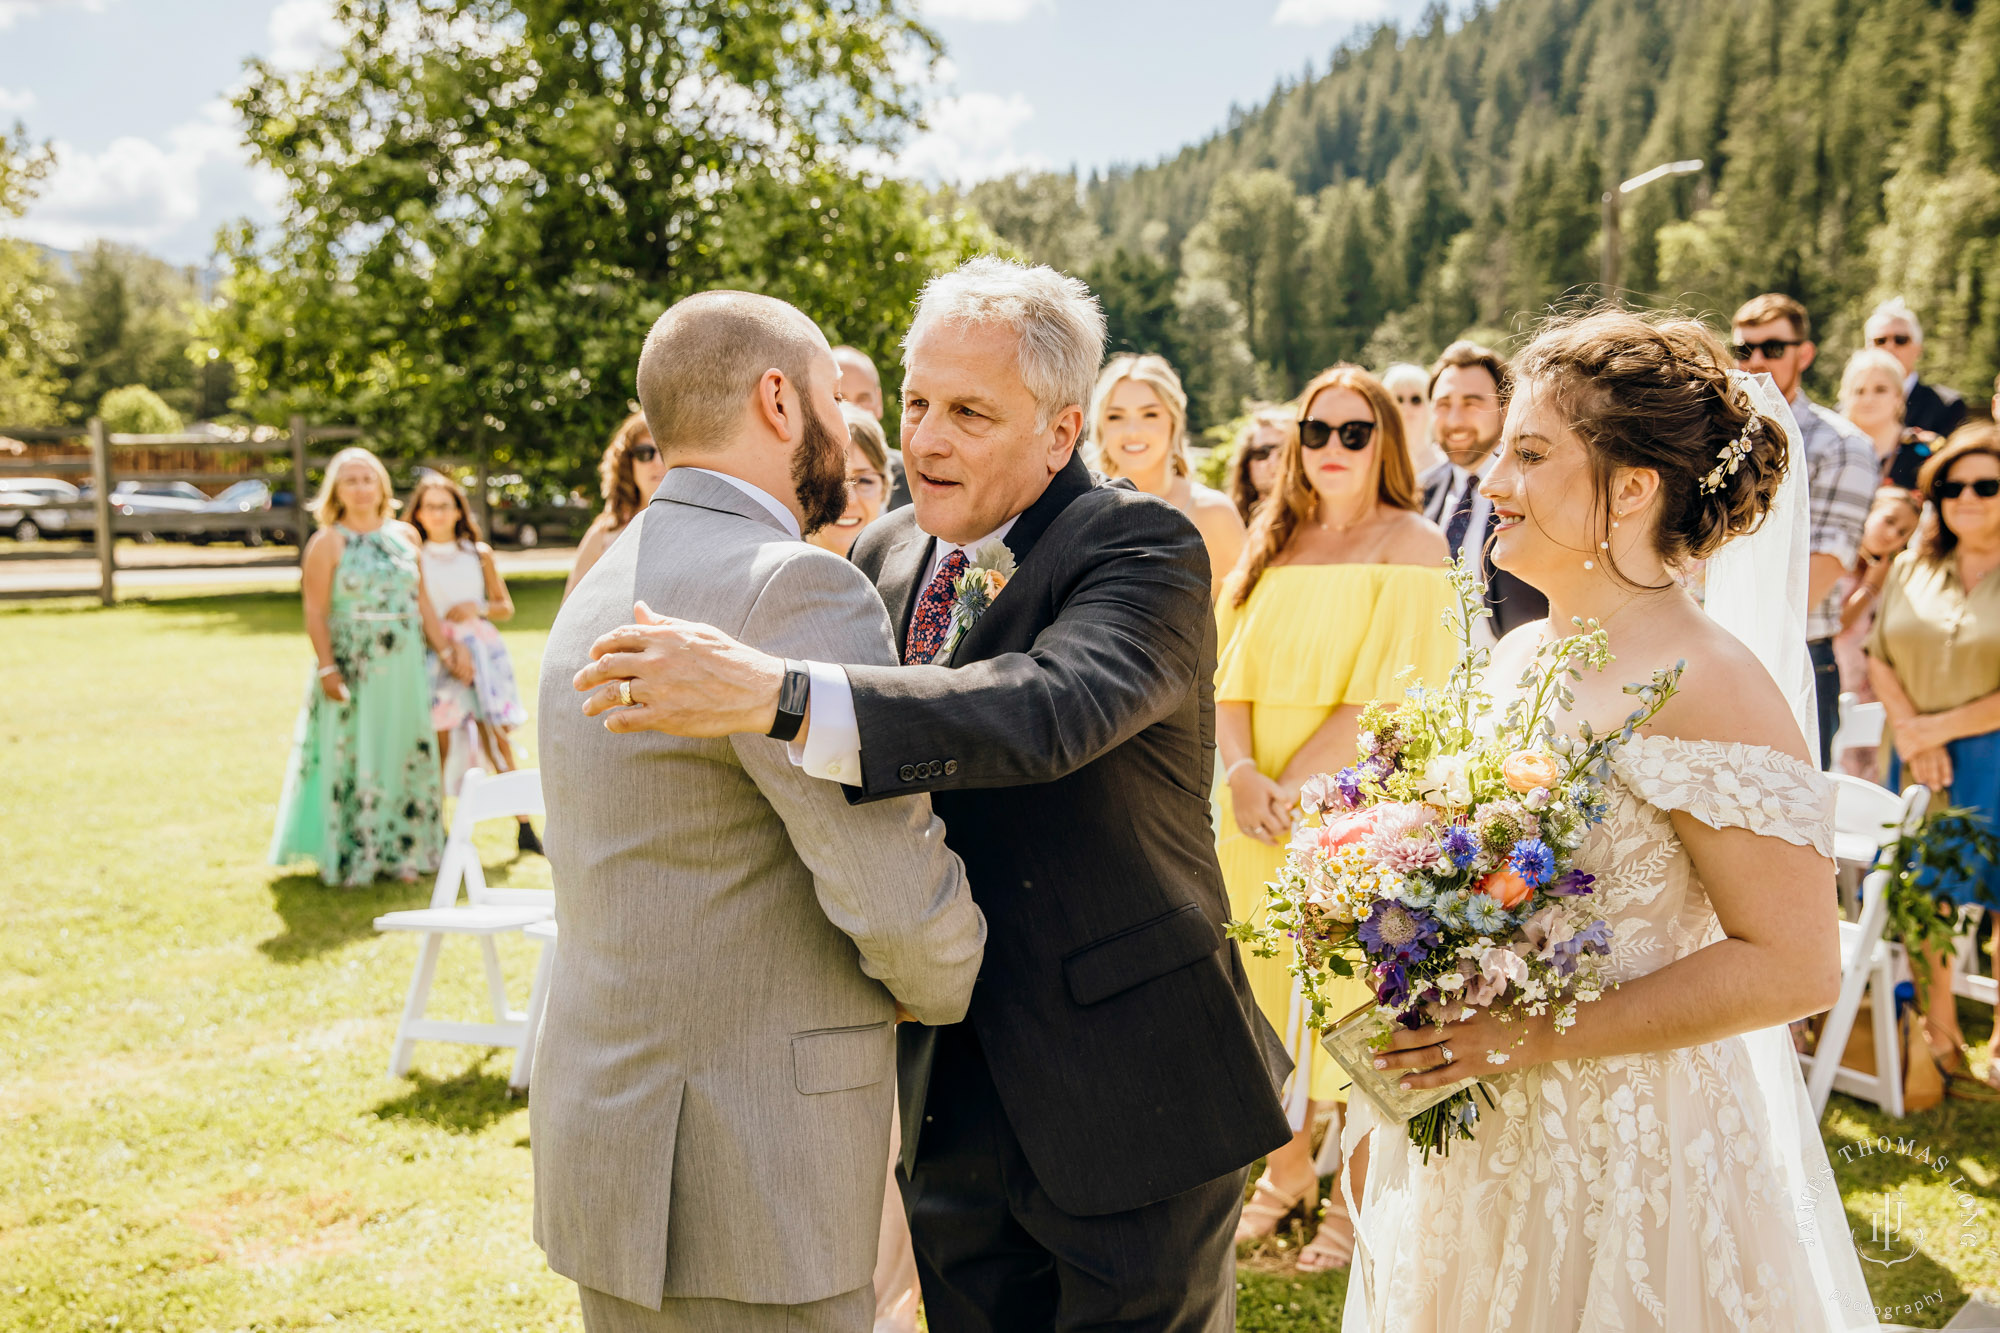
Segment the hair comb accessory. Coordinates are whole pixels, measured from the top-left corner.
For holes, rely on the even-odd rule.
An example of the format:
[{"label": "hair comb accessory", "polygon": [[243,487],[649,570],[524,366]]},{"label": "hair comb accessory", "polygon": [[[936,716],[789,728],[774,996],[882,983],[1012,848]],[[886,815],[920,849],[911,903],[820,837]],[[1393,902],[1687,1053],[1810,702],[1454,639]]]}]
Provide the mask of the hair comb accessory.
[{"label": "hair comb accessory", "polygon": [[1740,432],[1723,446],[1719,453],[1716,467],[1702,479],[1700,490],[1704,493],[1712,493],[1721,490],[1726,477],[1735,473],[1750,455],[1757,435],[1761,429],[1760,420],[1753,405],[1746,401],[1744,405],[1749,414]]}]

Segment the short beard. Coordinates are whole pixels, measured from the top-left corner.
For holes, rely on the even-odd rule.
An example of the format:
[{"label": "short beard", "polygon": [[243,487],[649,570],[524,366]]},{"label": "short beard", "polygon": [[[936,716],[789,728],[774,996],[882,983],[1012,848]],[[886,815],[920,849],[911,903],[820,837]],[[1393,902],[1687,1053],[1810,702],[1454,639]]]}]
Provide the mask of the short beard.
[{"label": "short beard", "polygon": [[1479,440],[1475,446],[1477,452],[1468,457],[1471,451],[1447,445],[1440,441],[1440,447],[1451,463],[1463,470],[1470,471],[1476,470],[1493,452],[1498,442],[1499,434],[1497,431],[1493,437]]},{"label": "short beard", "polygon": [[839,519],[846,510],[848,501],[846,455],[845,445],[835,438],[802,393],[803,432],[801,442],[792,459],[791,478],[803,517],[802,529],[805,535],[810,535]]}]

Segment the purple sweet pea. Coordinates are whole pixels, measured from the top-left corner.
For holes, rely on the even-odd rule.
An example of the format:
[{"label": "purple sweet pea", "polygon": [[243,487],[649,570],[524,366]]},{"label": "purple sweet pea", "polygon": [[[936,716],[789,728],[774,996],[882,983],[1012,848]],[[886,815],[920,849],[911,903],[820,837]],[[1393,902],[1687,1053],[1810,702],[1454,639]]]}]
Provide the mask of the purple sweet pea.
[{"label": "purple sweet pea", "polygon": [[1410,999],[1407,975],[1400,963],[1388,962],[1378,965],[1374,970],[1376,995],[1379,1003],[1394,1008],[1401,1008]]},{"label": "purple sweet pea", "polygon": [[1558,896],[1581,896],[1592,892],[1596,876],[1572,868],[1546,886],[1546,892]]},{"label": "purple sweet pea", "polygon": [[1361,784],[1373,773],[1360,764],[1342,769],[1334,777],[1334,782],[1340,796],[1349,809],[1359,806],[1361,799]]},{"label": "purple sweet pea", "polygon": [[1613,931],[1608,923],[1600,919],[1592,922],[1576,935],[1551,947],[1550,953],[1551,959],[1561,974],[1567,976],[1573,971],[1580,956],[1586,953],[1600,955],[1609,954]]}]

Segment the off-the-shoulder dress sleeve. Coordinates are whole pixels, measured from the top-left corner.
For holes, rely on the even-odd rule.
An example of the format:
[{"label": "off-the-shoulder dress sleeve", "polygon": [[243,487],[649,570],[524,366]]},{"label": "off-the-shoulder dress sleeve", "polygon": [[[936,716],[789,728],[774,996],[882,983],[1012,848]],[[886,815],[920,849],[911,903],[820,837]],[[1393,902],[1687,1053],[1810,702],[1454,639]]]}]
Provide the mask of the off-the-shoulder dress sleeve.
[{"label": "off-the-shoulder dress sleeve", "polygon": [[1664,811],[1684,811],[1714,828],[1741,828],[1811,848],[1828,857],[1833,857],[1835,786],[1824,774],[1792,756],[1766,746],[1657,736],[1638,736],[1618,751],[1612,763],[1619,778],[1645,801]]}]

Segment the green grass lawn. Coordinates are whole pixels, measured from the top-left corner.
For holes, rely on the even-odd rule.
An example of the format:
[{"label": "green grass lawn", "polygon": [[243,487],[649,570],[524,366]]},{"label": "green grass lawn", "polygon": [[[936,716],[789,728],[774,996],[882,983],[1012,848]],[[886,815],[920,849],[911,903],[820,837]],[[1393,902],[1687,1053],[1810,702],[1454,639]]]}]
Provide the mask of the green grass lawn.
[{"label": "green grass lawn", "polygon": [[[0,608],[0,900],[9,928],[0,938],[0,1330],[267,1330],[325,1326],[425,1332],[580,1328],[572,1286],[548,1272],[529,1235],[531,1187],[525,1107],[505,1097],[506,1055],[423,1044],[410,1078],[386,1078],[389,1045],[414,957],[414,939],[374,935],[372,916],[423,901],[426,886],[338,891],[263,864],[293,720],[312,669],[293,596],[243,595],[155,600],[106,611],[66,604]],[[1954,1102],[1897,1123],[1839,1097],[1826,1125],[1831,1147],[1900,1135],[1954,1159],[1944,1174],[1909,1156],[1876,1154],[1839,1167],[1851,1218],[1865,1238],[1882,1190],[1903,1186],[1906,1232],[1925,1231],[1914,1258],[1868,1271],[1883,1303],[1933,1303],[1903,1322],[1937,1326],[1971,1293],[2000,1287],[1992,1224],[2000,1175],[2000,1106]],[[1296,1238],[1244,1254],[1239,1328],[1264,1333],[1337,1329],[1345,1275],[1301,1279],[1289,1269]],[[522,613],[506,635],[529,699],[559,583],[522,578],[513,588]],[[481,1017],[475,949],[461,940],[446,949],[435,1005],[439,1016]],[[517,884],[547,884],[540,858],[514,859],[510,831],[494,824],[483,852],[493,877]],[[517,1003],[525,998],[531,952],[502,944]],[[1983,1037],[1991,1016],[1967,1008],[1967,1031]]]}]

